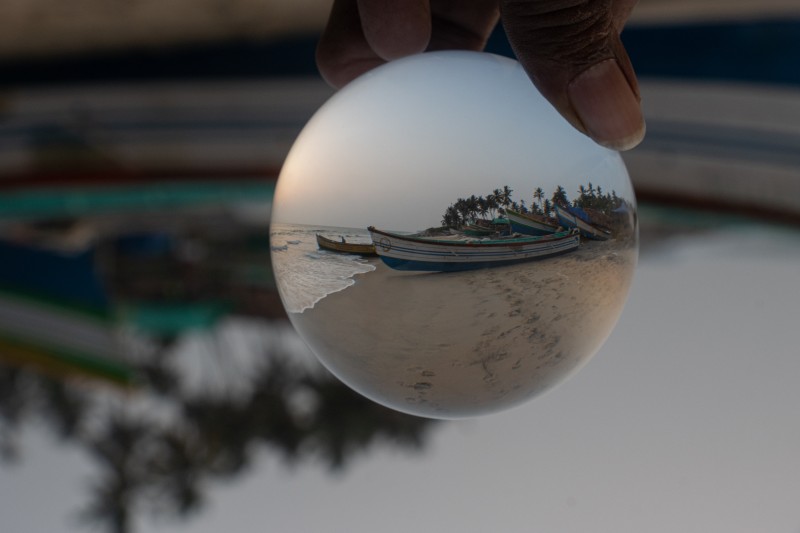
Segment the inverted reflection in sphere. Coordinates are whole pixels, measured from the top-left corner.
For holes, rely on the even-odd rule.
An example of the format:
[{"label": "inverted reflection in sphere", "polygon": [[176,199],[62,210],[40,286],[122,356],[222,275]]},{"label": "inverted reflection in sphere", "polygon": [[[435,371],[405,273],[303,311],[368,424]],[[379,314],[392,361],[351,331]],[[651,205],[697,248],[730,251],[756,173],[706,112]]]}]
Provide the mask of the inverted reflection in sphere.
[{"label": "inverted reflection in sphere", "polygon": [[435,52],[395,61],[358,78],[328,101],[306,125],[287,158],[276,188],[271,228],[272,260],[280,294],[294,327],[327,368],[353,389],[388,407],[425,417],[454,418],[478,415],[514,406],[554,386],[586,362],[604,342],[622,311],[637,259],[636,205],[631,185],[620,155],[599,146],[567,124],[539,94],[516,62],[487,54],[467,52]]}]

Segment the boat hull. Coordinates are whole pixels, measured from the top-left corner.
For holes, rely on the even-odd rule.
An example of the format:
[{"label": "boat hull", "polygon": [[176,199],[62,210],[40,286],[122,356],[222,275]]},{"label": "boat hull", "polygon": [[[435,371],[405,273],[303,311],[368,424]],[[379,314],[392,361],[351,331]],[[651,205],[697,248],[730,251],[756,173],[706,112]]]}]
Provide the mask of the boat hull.
[{"label": "boat hull", "polygon": [[607,232],[594,226],[580,218],[559,207],[556,207],[556,212],[559,222],[566,227],[571,228],[577,228],[582,236],[588,239],[597,240],[607,240],[612,236]]},{"label": "boat hull", "polygon": [[510,210],[506,210],[506,215],[514,232],[535,236],[549,235],[558,232],[558,226],[539,221],[520,213]]},{"label": "boat hull", "polygon": [[495,267],[548,258],[575,250],[580,245],[580,236],[575,232],[564,232],[545,237],[531,237],[511,239],[500,239],[488,241],[447,241],[405,236],[383,231],[370,227],[369,229],[377,254],[386,265],[396,270],[411,271],[424,271],[453,272]]},{"label": "boat hull", "polygon": [[377,255],[373,244],[366,244],[341,242],[329,239],[317,233],[316,237],[318,245],[322,249],[341,253],[359,255],[365,255],[372,256]]},{"label": "boat hull", "polygon": [[480,237],[493,235],[497,232],[492,229],[487,228],[475,225],[467,225],[462,228],[463,232],[467,235]]}]

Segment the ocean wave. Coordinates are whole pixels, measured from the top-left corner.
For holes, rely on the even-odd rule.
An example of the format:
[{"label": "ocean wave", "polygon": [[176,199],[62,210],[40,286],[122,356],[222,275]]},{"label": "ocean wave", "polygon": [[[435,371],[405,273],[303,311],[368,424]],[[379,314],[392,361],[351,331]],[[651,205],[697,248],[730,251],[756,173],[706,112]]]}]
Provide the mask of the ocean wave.
[{"label": "ocean wave", "polygon": [[368,239],[368,234],[355,229],[332,228],[310,227],[295,225],[279,225],[272,230],[270,235],[274,251],[279,252],[272,255],[273,266],[279,291],[285,307],[289,313],[300,313],[315,306],[317,302],[329,295],[347,288],[355,283],[353,276],[375,270],[375,266],[359,256],[341,254],[317,249],[316,234],[320,232],[324,234],[344,235],[349,240]]}]

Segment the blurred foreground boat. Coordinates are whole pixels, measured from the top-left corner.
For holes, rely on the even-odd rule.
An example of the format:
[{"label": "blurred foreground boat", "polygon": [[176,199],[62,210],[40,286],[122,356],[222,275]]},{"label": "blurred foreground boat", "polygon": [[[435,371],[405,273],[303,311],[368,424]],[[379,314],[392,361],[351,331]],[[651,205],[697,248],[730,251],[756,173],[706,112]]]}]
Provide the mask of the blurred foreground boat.
[{"label": "blurred foreground boat", "polygon": [[346,242],[344,238],[339,241],[333,240],[325,237],[318,233],[316,237],[318,245],[321,249],[343,253],[362,255],[376,255],[375,245],[371,244],[363,244]]},{"label": "blurred foreground boat", "polygon": [[516,232],[535,236],[552,234],[557,232],[559,228],[557,225],[543,221],[538,219],[510,209],[505,209],[506,216],[510,223],[512,230]]},{"label": "blurred foreground boat", "polygon": [[28,368],[53,376],[66,377],[90,378],[126,387],[135,385],[136,369],[125,355],[116,318],[95,261],[95,253],[92,249],[70,250],[51,249],[40,245],[0,239],[0,354],[0,363]]},{"label": "blurred foreground boat", "polygon": [[433,271],[452,272],[492,267],[551,257],[577,249],[580,243],[580,236],[577,231],[566,231],[547,236],[507,238],[477,240],[450,240],[401,235],[377,229],[371,226],[368,228],[377,253],[386,265],[397,270],[412,271]]},{"label": "blurred foreground boat", "polygon": [[606,240],[611,237],[611,233],[604,229],[598,227],[585,220],[574,211],[563,207],[556,206],[555,210],[559,221],[562,225],[568,228],[577,228],[583,237],[594,240]]}]

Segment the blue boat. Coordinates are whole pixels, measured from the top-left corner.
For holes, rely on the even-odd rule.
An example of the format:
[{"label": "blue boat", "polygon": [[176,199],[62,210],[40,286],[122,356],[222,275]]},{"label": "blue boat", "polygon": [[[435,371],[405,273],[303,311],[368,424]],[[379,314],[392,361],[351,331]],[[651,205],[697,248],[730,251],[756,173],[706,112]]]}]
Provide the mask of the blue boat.
[{"label": "blue boat", "polygon": [[563,207],[557,206],[555,208],[558,220],[565,227],[578,229],[583,237],[594,240],[607,240],[612,236],[610,232],[594,225],[589,221],[584,219],[571,209]]}]

